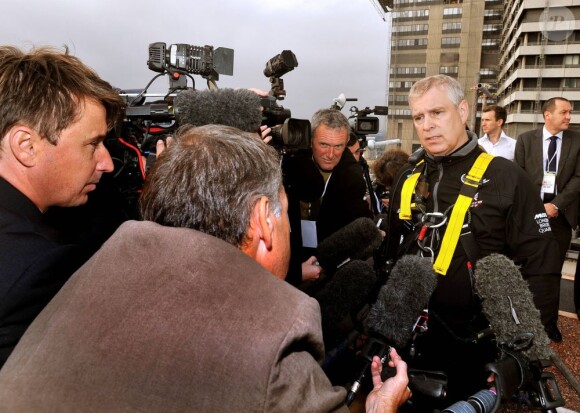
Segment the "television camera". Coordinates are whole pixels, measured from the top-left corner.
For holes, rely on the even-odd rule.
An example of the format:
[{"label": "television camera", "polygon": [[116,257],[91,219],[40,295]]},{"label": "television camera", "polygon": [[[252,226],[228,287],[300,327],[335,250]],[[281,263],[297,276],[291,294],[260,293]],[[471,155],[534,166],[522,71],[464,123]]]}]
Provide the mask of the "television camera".
[{"label": "television camera", "polygon": [[489,413],[497,412],[504,403],[515,402],[520,410],[523,404],[531,411],[539,411],[549,413],[555,413],[557,408],[565,405],[554,374],[544,370],[552,364],[546,360],[537,359],[533,360],[526,356],[523,351],[532,346],[534,337],[533,333],[525,333],[513,338],[510,342],[498,343],[500,355],[497,361],[487,364],[485,368],[487,372],[494,374],[494,388],[481,390],[466,400],[457,402],[442,411],[451,413],[460,412]]},{"label": "television camera", "polygon": [[271,133],[272,139],[271,144],[280,152],[290,151],[308,148],[310,144],[311,130],[309,120],[291,118],[291,111],[279,105],[276,101],[283,100],[286,96],[286,92],[282,76],[291,71],[298,66],[298,62],[294,53],[290,50],[283,50],[282,52],[267,61],[264,70],[264,75],[270,79],[271,87],[268,96],[261,99],[261,104],[263,108],[263,125],[266,125],[272,129]]},{"label": "television camera", "polygon": [[[379,131],[379,118],[376,116],[368,116],[372,114],[379,115],[388,115],[388,106],[376,106],[373,108],[366,107],[360,110],[355,105],[350,108],[351,115],[347,118],[351,129],[351,135],[349,139],[349,146],[353,146],[357,140],[361,151],[368,147],[367,135],[372,134],[377,134]],[[359,162],[363,171],[363,176],[367,187],[367,191],[371,199],[370,203],[374,213],[377,214],[381,212],[381,204],[373,189],[373,183],[370,174],[369,167],[365,159],[361,155]],[[342,92],[337,98],[333,99],[333,103],[331,109],[341,110],[348,101],[357,101],[357,98],[346,98]],[[372,147],[374,147],[374,139]]]},{"label": "television camera", "polygon": [[479,83],[476,85],[476,89],[479,94],[483,95],[488,98],[492,98],[490,99],[496,98],[497,94],[495,92],[491,92],[492,87],[493,88],[490,84],[484,83]]},{"label": "television camera", "polygon": [[[376,106],[372,109],[368,107],[360,110],[355,106],[353,106],[349,109],[351,113],[348,119],[352,130],[355,134],[365,137],[370,134],[375,134],[379,132],[379,118],[376,116],[368,116],[372,114],[388,116],[388,106]],[[338,97],[333,99],[332,109],[341,110],[348,101],[358,101],[358,98],[347,98],[342,92]]]},{"label": "television camera", "polygon": [[384,106],[376,106],[372,109],[366,107],[360,110],[355,106],[351,106],[350,111],[352,114],[349,118],[349,122],[352,130],[355,134],[365,136],[371,134],[375,134],[379,132],[379,118],[376,116],[368,116],[372,114],[379,115],[388,115],[388,107]]},{"label": "television camera", "polygon": [[[220,74],[233,75],[233,67],[234,49],[209,46],[198,46],[186,44],[172,44],[168,46],[161,42],[149,43],[149,57],[147,61],[148,68],[157,73],[143,89],[120,90],[119,94],[125,98],[127,105],[124,119],[105,141],[115,164],[114,177],[115,185],[129,205],[128,211],[136,210],[136,203],[146,175],[146,167],[144,158],[154,154],[156,142],[172,134],[177,127],[176,116],[178,110],[173,103],[175,95],[188,88],[195,89],[195,81],[192,75],[198,75],[207,80],[208,89],[217,90],[216,82]],[[169,89],[167,93],[149,95],[148,90],[152,83],[161,76],[169,76]],[[187,79],[192,80],[189,88]],[[134,218],[132,211],[129,217]]]}]

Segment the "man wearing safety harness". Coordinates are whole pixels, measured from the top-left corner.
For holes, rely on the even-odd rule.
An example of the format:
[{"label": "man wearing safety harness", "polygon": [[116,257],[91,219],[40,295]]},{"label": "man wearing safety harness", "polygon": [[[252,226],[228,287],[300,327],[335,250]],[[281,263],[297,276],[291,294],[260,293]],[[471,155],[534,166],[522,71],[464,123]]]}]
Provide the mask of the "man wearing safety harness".
[{"label": "man wearing safety harness", "polygon": [[531,181],[519,167],[505,158],[491,156],[478,146],[477,136],[464,128],[469,114],[469,108],[459,81],[447,76],[437,75],[417,81],[410,90],[409,101],[413,120],[422,148],[410,157],[411,168],[396,178],[389,237],[392,255],[417,254],[432,258],[434,269],[438,276],[438,285],[429,303],[429,331],[418,338],[416,345],[419,356],[410,361],[411,366],[444,371],[449,376],[447,402],[463,399],[486,386],[486,375],[483,368],[486,363],[492,361],[495,353],[489,338],[477,339],[478,335],[489,325],[481,313],[479,301],[472,288],[474,266],[479,259],[492,253],[504,253],[520,265],[522,274],[528,281],[538,275],[554,274],[561,272],[557,265],[558,246],[551,233],[547,215]]}]

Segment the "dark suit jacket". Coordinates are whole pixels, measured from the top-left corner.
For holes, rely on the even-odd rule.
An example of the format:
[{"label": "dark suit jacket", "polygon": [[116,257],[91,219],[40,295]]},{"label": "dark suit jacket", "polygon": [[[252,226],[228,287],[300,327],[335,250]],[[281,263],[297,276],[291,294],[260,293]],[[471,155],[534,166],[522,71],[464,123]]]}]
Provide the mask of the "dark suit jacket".
[{"label": "dark suit jacket", "polygon": [[[364,199],[367,190],[361,167],[349,150],[345,149],[338,164],[333,170],[320,205],[317,222],[317,235],[319,243],[333,233],[339,230],[359,217],[373,217],[368,204]],[[307,249],[302,247],[302,240],[300,202],[313,202],[320,199],[324,191],[325,183],[321,173],[312,159],[312,150],[306,150],[285,158],[284,168],[284,181],[289,203],[288,211],[291,228],[291,238],[292,258],[287,281],[298,286],[301,282],[301,263],[311,255],[316,254],[314,249]]]},{"label": "dark suit jacket", "polygon": [[[562,144],[558,164],[558,171],[556,176],[557,194],[552,203],[558,207],[560,212],[564,214],[568,222],[573,228],[577,226],[578,203],[580,188],[580,133],[566,129],[563,134]],[[516,145],[514,161],[527,172],[540,192],[544,171],[542,133],[542,128],[519,134]]]},{"label": "dark suit jacket", "polygon": [[364,199],[367,189],[361,166],[356,160],[348,148],[346,148],[343,153],[339,162],[332,172],[324,195],[321,202],[319,216],[317,222],[317,228],[318,242],[320,242],[356,219],[362,217],[372,218],[373,216],[368,203]]},{"label": "dark suit jacket", "polygon": [[58,233],[44,223],[44,217],[36,206],[23,194],[0,177],[0,368],[2,366],[26,329],[34,319],[59,290],[73,272],[77,270],[88,257],[78,248],[73,245],[62,242]]},{"label": "dark suit jacket", "polygon": [[163,227],[150,222],[125,222],[93,257],[75,273],[29,328],[0,373],[0,411],[5,412],[235,412],[308,412],[349,411],[344,403],[345,389],[333,388],[318,363],[324,355],[319,307],[316,301],[270,273],[237,248],[218,239],[190,229]]}]

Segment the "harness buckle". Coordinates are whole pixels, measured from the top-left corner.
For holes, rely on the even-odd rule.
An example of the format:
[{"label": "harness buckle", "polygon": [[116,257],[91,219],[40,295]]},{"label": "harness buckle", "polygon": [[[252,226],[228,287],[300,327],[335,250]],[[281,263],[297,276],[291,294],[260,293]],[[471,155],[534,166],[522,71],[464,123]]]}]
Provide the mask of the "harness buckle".
[{"label": "harness buckle", "polygon": [[430,229],[439,228],[446,224],[448,219],[447,215],[441,212],[433,212],[429,213],[422,214],[421,221],[424,226],[428,226]]}]

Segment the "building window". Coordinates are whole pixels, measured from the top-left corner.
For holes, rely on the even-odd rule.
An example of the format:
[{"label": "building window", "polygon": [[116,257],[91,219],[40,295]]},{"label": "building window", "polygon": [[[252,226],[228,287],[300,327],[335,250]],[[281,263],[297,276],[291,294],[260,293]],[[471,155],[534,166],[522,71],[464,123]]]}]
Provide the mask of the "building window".
[{"label": "building window", "polygon": [[445,17],[461,17],[462,15],[462,8],[460,7],[454,7],[450,8],[444,8],[443,15]]},{"label": "building window", "polygon": [[415,19],[428,18],[429,16],[429,9],[425,9],[423,10],[417,10],[401,11],[393,12],[392,18],[395,20],[400,19]]},{"label": "building window", "polygon": [[410,89],[413,83],[414,82],[406,81],[393,81],[389,82],[389,88],[392,89]]},{"label": "building window", "polygon": [[485,48],[494,48],[499,46],[499,39],[482,39],[482,47]]},{"label": "building window", "polygon": [[495,77],[497,73],[497,71],[493,69],[489,68],[481,68],[479,72],[481,78],[482,77],[487,77],[487,78],[491,77]]},{"label": "building window", "polygon": [[459,47],[460,43],[460,37],[443,37],[441,40],[441,46],[444,47]]},{"label": "building window", "polygon": [[426,24],[418,24],[416,25],[405,25],[393,26],[392,28],[392,32],[395,33],[401,33],[405,34],[416,33],[427,32],[428,30],[428,25]]},{"label": "building window", "polygon": [[[441,1],[439,0],[394,0],[394,5],[399,6],[403,6],[403,7],[407,6],[411,6],[419,4],[423,4],[438,3]],[[459,1],[462,2],[462,1],[463,0]]]},{"label": "building window", "polygon": [[454,22],[450,23],[443,23],[442,30],[444,32],[461,32],[462,27],[462,23],[460,22]]},{"label": "building window", "polygon": [[428,43],[428,42],[427,38],[420,38],[418,39],[406,39],[392,40],[391,43],[392,48],[426,48]]},{"label": "building window", "polygon": [[426,71],[426,67],[399,67],[395,68],[391,67],[390,70],[390,74],[406,76],[421,76],[425,75]]},{"label": "building window", "polygon": [[489,10],[484,10],[484,18],[500,18],[502,15],[502,11],[497,9],[487,9]]},{"label": "building window", "polygon": [[406,95],[390,95],[389,98],[389,104],[401,105],[409,103],[408,102],[408,96]]},{"label": "building window", "polygon": [[441,66],[440,69],[439,73],[442,74],[446,74],[448,75],[453,74],[457,74],[458,72],[458,67],[456,66]]},{"label": "building window", "polygon": [[396,109],[391,109],[389,112],[393,114],[394,116],[405,117],[410,117],[411,115],[411,110],[409,109],[398,109],[394,108]]},{"label": "building window", "polygon": [[566,55],[564,56],[564,60],[563,62],[565,66],[578,66],[580,63],[580,55]]},{"label": "building window", "polygon": [[563,79],[563,87],[568,88],[580,88],[580,78],[567,78]]},{"label": "building window", "polygon": [[496,33],[500,33],[501,29],[501,24],[484,24],[482,29],[484,33],[489,34]]}]

